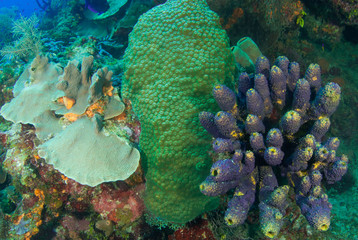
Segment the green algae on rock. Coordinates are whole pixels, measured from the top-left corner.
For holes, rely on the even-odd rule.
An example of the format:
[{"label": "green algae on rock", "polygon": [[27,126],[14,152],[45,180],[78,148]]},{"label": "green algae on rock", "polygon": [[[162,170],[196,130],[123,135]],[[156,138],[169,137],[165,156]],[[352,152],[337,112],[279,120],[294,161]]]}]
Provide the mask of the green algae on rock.
[{"label": "green algae on rock", "polygon": [[212,97],[212,86],[223,83],[233,86],[235,67],[234,60],[225,31],[221,29],[218,16],[208,8],[205,0],[169,0],[164,4],[156,7],[141,16],[130,35],[129,44],[124,57],[125,65],[125,73],[123,81],[122,96],[132,101],[134,110],[139,117],[142,129],[140,140],[140,147],[147,160],[145,163],[147,184],[145,202],[148,209],[153,215],[168,222],[181,223],[188,222],[206,211],[214,209],[217,205],[217,199],[202,195],[199,190],[199,184],[205,177],[211,164],[208,153],[211,139],[200,125],[198,115],[202,110],[216,111],[215,101]]}]

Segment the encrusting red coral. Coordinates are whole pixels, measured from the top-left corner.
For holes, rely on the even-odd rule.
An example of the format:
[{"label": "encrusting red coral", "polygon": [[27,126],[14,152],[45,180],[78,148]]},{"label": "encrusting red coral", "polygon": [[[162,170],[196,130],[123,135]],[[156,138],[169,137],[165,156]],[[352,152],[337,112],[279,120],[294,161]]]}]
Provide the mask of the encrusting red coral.
[{"label": "encrusting red coral", "polygon": [[[96,189],[94,193],[96,197],[91,200],[95,211],[99,213],[103,219],[107,219],[120,224],[122,222],[126,223],[128,222],[132,222],[139,218],[143,214],[144,210],[144,205],[142,199],[140,197],[144,190],[144,184],[139,185],[130,190],[125,190],[125,184],[122,188],[116,189],[106,184],[102,184],[100,189]],[[122,214],[125,212],[127,214]]]}]

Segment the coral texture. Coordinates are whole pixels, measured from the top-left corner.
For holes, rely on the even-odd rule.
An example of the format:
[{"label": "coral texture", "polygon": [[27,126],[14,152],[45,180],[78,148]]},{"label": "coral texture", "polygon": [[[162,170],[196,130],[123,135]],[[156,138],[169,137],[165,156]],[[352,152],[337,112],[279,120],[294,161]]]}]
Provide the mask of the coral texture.
[{"label": "coral texture", "polygon": [[142,128],[140,139],[140,146],[147,160],[145,165],[147,182],[146,196],[145,203],[150,212],[159,218],[176,223],[184,223],[191,220],[205,211],[212,209],[216,206],[214,199],[203,196],[199,190],[199,183],[205,179],[206,173],[210,167],[210,159],[207,152],[210,139],[202,130],[197,115],[202,111],[210,108],[213,112],[216,107],[214,101],[211,97],[211,90],[213,86],[222,83],[232,86],[235,69],[234,60],[230,50],[227,36],[220,26],[218,16],[210,10],[204,0],[169,0],[165,4],[158,6],[141,16],[130,35],[129,45],[124,56],[125,66],[125,71],[123,83],[122,96],[132,101],[134,110],[139,117]]},{"label": "coral texture", "polygon": [[17,122],[33,124],[37,129],[36,134],[39,139],[47,139],[51,134],[55,134],[61,131],[61,126],[56,119],[50,112],[56,108],[54,102],[58,98],[63,96],[63,94],[60,90],[56,89],[57,78],[61,75],[62,71],[56,64],[48,62],[48,59],[37,56],[32,62],[29,68],[27,68],[16,83],[13,92],[15,97],[11,102],[6,104],[2,107],[0,112],[3,117],[8,120],[17,123]]},{"label": "coral texture", "polygon": [[35,14],[29,18],[22,17],[18,19],[13,22],[13,27],[12,32],[16,39],[12,44],[7,45],[0,51],[2,55],[9,59],[16,58],[22,59],[26,61],[33,58],[38,54],[40,54],[43,47],[41,42],[42,32],[38,29],[39,19]]},{"label": "coral texture", "polygon": [[93,61],[93,56],[83,58],[80,72],[78,61],[70,61],[62,74],[62,70],[55,64],[48,61],[46,57],[37,56],[13,88],[15,97],[11,102],[4,105],[0,112],[4,118],[15,123],[28,123],[34,125],[36,129],[35,133],[40,140],[37,153],[62,173],[80,183],[92,186],[111,181],[124,180],[134,173],[139,165],[140,155],[138,150],[129,145],[129,141],[106,129],[106,125],[111,125],[110,119],[122,113],[125,105],[113,93],[113,88],[110,80],[113,73],[106,68],[100,69],[91,76]]},{"label": "coral texture", "polygon": [[[97,133],[93,123],[88,118],[81,118],[69,126],[55,137],[46,142],[39,147],[39,155],[44,158],[58,170],[66,176],[79,182],[91,186],[95,186],[103,182],[122,180],[127,179],[138,167],[140,156],[138,151],[130,146],[123,140],[112,134],[107,136],[101,131]],[[110,146],[110,152],[108,149]]]},{"label": "coral texture", "polygon": [[236,226],[243,223],[246,219],[251,206],[255,200],[255,192],[258,191],[261,229],[264,234],[270,238],[276,237],[282,226],[287,207],[288,185],[279,187],[276,174],[287,178],[290,186],[294,189],[296,196],[296,202],[302,213],[313,227],[321,231],[326,231],[330,225],[330,215],[331,205],[322,187],[322,179],[331,184],[340,180],[347,170],[348,160],[344,154],[340,157],[335,155],[339,144],[338,138],[326,138],[325,136],[330,126],[329,118],[337,108],[340,101],[341,92],[338,84],[331,82],[321,87],[321,74],[319,64],[310,64],[303,79],[299,79],[299,65],[295,62],[291,62],[285,57],[278,57],[274,65],[270,68],[267,58],[261,56],[256,62],[256,75],[251,77],[246,73],[242,73],[239,79],[238,95],[226,86],[220,85],[213,88],[213,95],[221,109],[216,115],[205,111],[200,114],[200,120],[204,128],[216,138],[213,143],[213,148],[221,160],[214,163],[206,180],[201,184],[200,189],[205,195],[214,196],[223,194],[235,187],[235,192],[228,204],[228,208],[225,215],[225,221],[230,226]]}]

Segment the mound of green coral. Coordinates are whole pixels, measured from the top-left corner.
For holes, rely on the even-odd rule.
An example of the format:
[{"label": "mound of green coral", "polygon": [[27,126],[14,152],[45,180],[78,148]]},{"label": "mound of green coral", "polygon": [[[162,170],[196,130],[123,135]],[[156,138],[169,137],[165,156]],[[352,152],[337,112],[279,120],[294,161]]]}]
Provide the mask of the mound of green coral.
[{"label": "mound of green coral", "polygon": [[139,117],[142,128],[140,139],[140,147],[147,161],[145,165],[147,182],[146,197],[146,206],[154,216],[167,221],[178,223],[184,223],[193,219],[202,213],[216,207],[215,199],[202,195],[199,190],[199,183],[204,180],[211,163],[208,153],[210,138],[201,128],[198,117],[199,112],[208,109],[215,111],[215,103],[211,95],[212,86],[222,83],[232,87],[235,69],[234,59],[229,47],[229,43],[225,31],[221,29],[218,16],[211,11],[204,0],[169,0],[165,4],[158,6],[141,16],[130,35],[129,44],[124,57],[125,65],[125,76],[123,82],[122,96],[132,101],[134,110]]}]

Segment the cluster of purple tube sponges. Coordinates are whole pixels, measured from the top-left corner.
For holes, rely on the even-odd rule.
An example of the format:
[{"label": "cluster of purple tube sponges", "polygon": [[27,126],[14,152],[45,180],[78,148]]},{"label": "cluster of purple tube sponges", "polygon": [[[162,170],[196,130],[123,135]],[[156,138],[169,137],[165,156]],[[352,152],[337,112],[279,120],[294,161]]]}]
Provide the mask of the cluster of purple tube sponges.
[{"label": "cluster of purple tube sponges", "polygon": [[299,78],[300,74],[300,68],[298,62],[291,62],[283,56],[277,58],[274,65],[270,66],[269,60],[263,56],[257,58],[255,74],[240,73],[236,92],[223,85],[214,86],[213,95],[222,111],[215,114],[208,112],[202,112],[199,116],[202,126],[214,137],[213,148],[221,160],[216,161],[211,168],[210,176],[199,186],[204,195],[215,196],[224,194],[234,188],[233,198],[229,201],[225,217],[226,223],[230,226],[236,226],[245,222],[248,213],[257,196],[259,197],[260,221],[262,230],[267,237],[273,238],[279,233],[285,214],[287,205],[288,185],[279,187],[276,177],[277,174],[287,178],[290,185],[295,191],[297,203],[309,223],[317,229],[324,231],[328,229],[330,224],[330,212],[331,206],[321,186],[322,179],[331,184],[340,180],[347,170],[348,160],[344,154],[340,157],[335,155],[339,144],[338,138],[330,138],[324,142],[325,136],[330,126],[330,117],[337,108],[340,101],[341,90],[338,84],[331,82],[322,87],[320,66],[316,64],[310,64],[303,78]]}]

